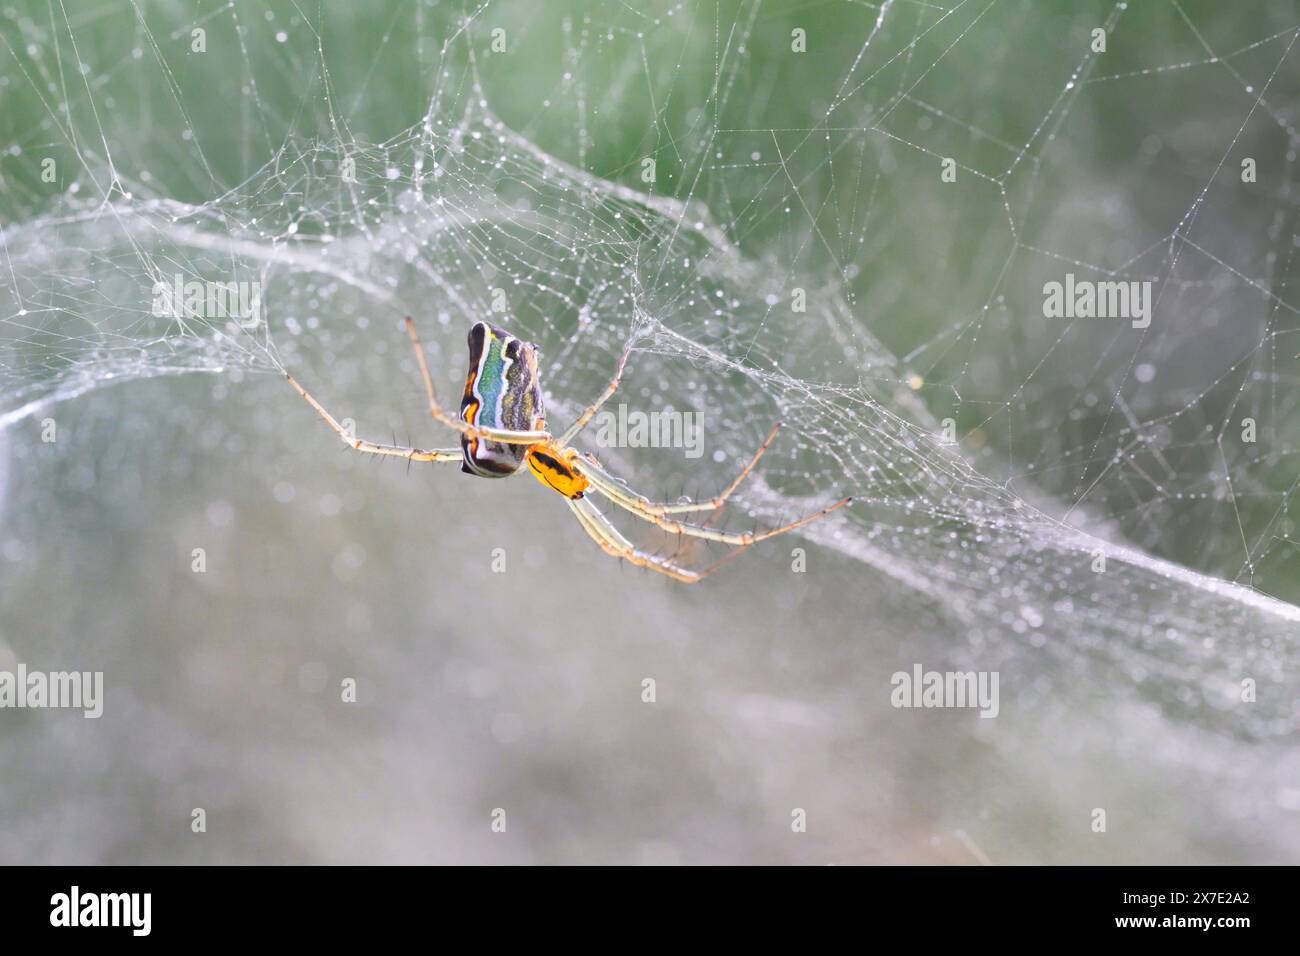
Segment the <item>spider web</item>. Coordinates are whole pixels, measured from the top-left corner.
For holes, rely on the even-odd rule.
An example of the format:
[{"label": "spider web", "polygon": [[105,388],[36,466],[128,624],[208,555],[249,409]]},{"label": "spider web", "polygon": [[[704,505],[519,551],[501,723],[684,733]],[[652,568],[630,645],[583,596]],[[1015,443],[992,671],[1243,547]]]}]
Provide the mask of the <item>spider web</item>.
[{"label": "spider web", "polygon": [[[81,16],[62,6],[4,21],[4,221],[0,244],[0,426],[17,430],[108,384],[201,371],[241,382],[288,367],[330,407],[373,422],[395,395],[367,383],[417,383],[399,322],[416,316],[444,399],[455,392],[468,324],[485,317],[540,345],[551,422],[569,421],[603,386],[625,344],[635,346],[624,400],[641,407],[701,412],[709,451],[701,465],[595,449],[640,492],[716,487],[782,419],[783,436],[739,495],[741,521],[768,524],[852,494],[853,507],[799,533],[870,574],[896,580],[945,621],[953,663],[1039,675],[1040,691],[1095,680],[1216,738],[1261,744],[1258,773],[1294,735],[1300,551],[1290,511],[1299,481],[1295,200],[1300,9],[1272,3],[1241,19],[1190,3],[1080,5],[1069,13],[998,1],[885,2],[816,8],[749,3],[603,4],[546,17],[521,6],[394,10],[363,69],[338,59],[342,30],[294,8],[260,22],[237,3],[166,22],[134,11]],[[1042,286],[1065,275],[1152,282],[1156,303],[1148,330],[1120,320],[1043,318]],[[150,289],[175,274],[261,283],[266,321],[252,330],[196,314],[152,315]],[[567,51],[546,89],[531,88],[489,44],[497,16],[554,39]],[[240,83],[233,103],[205,105],[240,126],[224,138],[199,113],[215,67],[185,53],[194,20]],[[140,70],[165,78],[171,101],[152,104],[150,136],[131,137],[135,114],[110,106]],[[254,64],[274,53],[307,87],[274,95]],[[411,16],[416,82],[397,83],[385,57],[401,40]],[[96,19],[130,15],[135,48],[95,43]],[[802,25],[815,51],[766,70]],[[40,183],[36,156],[64,160],[58,193]],[[1242,158],[1258,162],[1259,183],[1241,183]],[[1257,702],[1239,702],[1244,678],[1260,684]],[[1107,30],[1107,53],[1090,50],[1093,28]],[[941,180],[943,158],[956,158],[956,183]],[[1245,418],[1257,422],[1258,441],[1240,441]]]}]

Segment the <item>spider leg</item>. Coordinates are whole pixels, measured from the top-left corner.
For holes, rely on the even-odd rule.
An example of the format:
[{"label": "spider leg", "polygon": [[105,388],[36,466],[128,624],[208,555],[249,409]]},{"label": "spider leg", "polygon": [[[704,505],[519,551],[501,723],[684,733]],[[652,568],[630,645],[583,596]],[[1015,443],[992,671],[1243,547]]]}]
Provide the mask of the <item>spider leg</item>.
[{"label": "spider leg", "polygon": [[643,507],[638,497],[602,476],[587,474],[593,488],[614,503],[640,518],[671,533],[709,540],[729,545],[748,546],[778,535],[797,529],[817,520],[850,503],[853,498],[846,497],[818,511],[774,529],[758,533],[750,532],[737,533],[721,531],[710,527],[682,522]]},{"label": "spider leg", "polygon": [[560,444],[565,446],[569,445],[576,436],[591,420],[597,412],[617,390],[621,382],[631,350],[629,346],[623,352],[619,360],[615,375],[599,398],[583,412],[570,428],[564,432],[558,440]]},{"label": "spider leg", "polygon": [[472,425],[448,414],[438,404],[423,348],[411,317],[406,316],[406,327],[413,344],[429,402],[429,409],[433,418],[448,427],[468,436],[503,444],[528,445],[548,441],[552,438],[547,431],[517,431]]},{"label": "spider leg", "polygon": [[660,515],[705,511],[718,507],[719,498],[702,501],[694,501],[674,503],[654,502],[631,491],[621,479],[617,478],[597,463],[593,457],[586,455],[578,457],[574,464],[578,470],[593,481],[601,479],[619,488],[636,500],[643,511]]},{"label": "spider leg", "polygon": [[[708,528],[720,517],[727,501],[751,472],[775,439],[784,422],[778,421],[773,426],[769,433],[747,464],[728,487],[712,501],[716,503],[716,509],[701,523],[701,527]],[[684,554],[689,555],[692,549],[691,542],[687,541],[672,555],[675,559]]]},{"label": "spider leg", "polygon": [[357,451],[404,458],[409,461],[462,461],[462,453],[459,448],[426,450],[412,447],[376,443],[355,438],[290,375],[286,372],[286,379],[294,388],[327,422],[350,448]]},{"label": "spider leg", "polygon": [[[750,473],[773,442],[783,423],[777,422],[764,441],[741,472],[722,493],[712,498],[684,503],[673,503],[653,502],[627,489],[627,494],[636,500],[642,512],[663,515],[714,510],[715,513],[701,525],[706,528],[713,523],[726,502]],[[578,468],[594,480],[598,476],[622,489],[626,487],[620,481],[588,456],[578,458]]]},{"label": "spider leg", "polygon": [[684,583],[696,583],[723,566],[745,549],[738,549],[731,552],[715,563],[699,571],[692,570],[637,549],[585,498],[567,500],[573,513],[589,536],[609,555],[623,559],[635,566],[645,568]]},{"label": "spider leg", "polygon": [[[758,462],[773,442],[784,422],[779,421],[774,424],[767,436],[746,465],[732,482],[721,494],[710,500],[711,503],[716,503],[716,507],[711,515],[701,523],[701,527],[706,528],[711,527],[721,514],[727,501],[753,470]],[[689,541],[682,546],[674,554],[674,559],[684,553],[689,554],[692,548]]]},{"label": "spider leg", "polygon": [[783,423],[779,421],[773,425],[768,435],[748,463],[730,485],[719,495],[710,502],[716,502],[716,507],[712,515],[703,523],[703,527],[709,527],[716,521],[727,501],[751,472],[775,439]]}]

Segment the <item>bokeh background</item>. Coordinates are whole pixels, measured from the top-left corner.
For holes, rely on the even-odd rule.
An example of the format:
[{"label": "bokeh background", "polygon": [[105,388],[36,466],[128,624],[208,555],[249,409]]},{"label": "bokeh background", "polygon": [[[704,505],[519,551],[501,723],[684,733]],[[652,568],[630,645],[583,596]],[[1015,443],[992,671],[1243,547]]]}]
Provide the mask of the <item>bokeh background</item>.
[{"label": "bokeh background", "polygon": [[[1300,6],[1290,2],[791,2],[227,4],[141,1],[0,8],[0,668],[104,671],[106,714],[0,710],[0,861],[8,863],[1070,863],[1294,862],[1300,855],[1297,653],[1300,547],[1291,513],[1300,473],[1296,197]],[[368,438],[452,445],[428,420],[400,319],[409,311],[422,326],[443,396],[456,395],[468,323],[490,317],[540,344],[553,418],[564,421],[601,390],[623,345],[634,344],[626,401],[650,409],[695,407],[705,415],[706,456],[690,462],[676,449],[599,450],[639,490],[667,498],[718,490],[779,417],[789,423],[725,527],[753,528],[854,493],[849,513],[753,551],[692,589],[605,558],[556,499],[531,481],[475,482],[450,465],[413,467],[349,454],[277,374],[284,367]],[[252,332],[150,315],[150,282],[177,273],[264,283],[267,322]],[[1152,281],[1159,297],[1152,326],[1044,319],[1041,286],[1065,275]],[[890,674],[913,667],[999,670],[1001,714],[891,708]],[[664,554],[677,543],[626,527]],[[807,291],[808,312],[790,311],[792,289]]]}]

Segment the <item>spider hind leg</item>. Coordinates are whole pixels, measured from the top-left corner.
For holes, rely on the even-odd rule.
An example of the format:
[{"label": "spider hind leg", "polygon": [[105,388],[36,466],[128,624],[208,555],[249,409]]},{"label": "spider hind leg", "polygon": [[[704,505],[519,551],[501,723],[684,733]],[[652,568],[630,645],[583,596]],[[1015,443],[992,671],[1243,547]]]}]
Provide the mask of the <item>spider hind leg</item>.
[{"label": "spider hind leg", "polygon": [[[633,511],[646,520],[684,535],[734,545],[733,549],[713,563],[699,570],[692,569],[679,562],[676,557],[662,558],[634,546],[591,502],[588,497],[570,499],[568,504],[584,529],[606,553],[623,559],[636,566],[648,569],[685,583],[697,583],[729,563],[754,544],[809,524],[850,503],[853,499],[845,498],[817,512],[767,532],[735,534],[669,521],[661,517]],[[592,484],[594,489],[609,497],[602,485]],[[626,504],[611,497],[611,501],[631,511]]]}]

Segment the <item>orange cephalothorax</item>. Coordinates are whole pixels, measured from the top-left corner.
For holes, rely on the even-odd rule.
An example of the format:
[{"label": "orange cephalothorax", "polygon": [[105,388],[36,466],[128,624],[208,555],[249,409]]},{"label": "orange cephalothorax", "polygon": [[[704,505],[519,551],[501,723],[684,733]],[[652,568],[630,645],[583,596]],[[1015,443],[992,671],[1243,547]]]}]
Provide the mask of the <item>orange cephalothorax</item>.
[{"label": "orange cephalothorax", "polygon": [[529,468],[537,479],[548,487],[567,498],[574,499],[581,498],[590,484],[589,480],[576,469],[572,464],[578,453],[572,449],[565,449],[549,444],[529,446],[526,461]]}]

